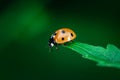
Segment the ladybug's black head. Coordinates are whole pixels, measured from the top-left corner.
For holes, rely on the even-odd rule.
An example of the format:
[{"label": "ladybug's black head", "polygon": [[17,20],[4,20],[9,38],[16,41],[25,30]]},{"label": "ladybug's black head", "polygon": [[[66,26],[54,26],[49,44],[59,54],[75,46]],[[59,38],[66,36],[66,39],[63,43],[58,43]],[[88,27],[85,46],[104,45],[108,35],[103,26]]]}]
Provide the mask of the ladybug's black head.
[{"label": "ladybug's black head", "polygon": [[51,49],[53,47],[56,46],[56,42],[54,40],[52,36],[49,40],[48,44]]}]

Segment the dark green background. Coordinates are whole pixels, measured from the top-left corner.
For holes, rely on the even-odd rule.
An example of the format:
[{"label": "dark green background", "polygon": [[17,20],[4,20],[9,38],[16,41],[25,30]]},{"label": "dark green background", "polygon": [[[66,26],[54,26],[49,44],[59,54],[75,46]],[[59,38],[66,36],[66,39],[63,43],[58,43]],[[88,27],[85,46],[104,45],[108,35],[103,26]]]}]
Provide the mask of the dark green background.
[{"label": "dark green background", "polygon": [[49,52],[48,42],[48,38],[49,40],[51,34],[56,30],[63,27],[67,27],[72,29],[76,32],[77,36],[76,41],[93,45],[96,45],[105,47],[109,43],[113,44],[120,48],[120,20],[119,22],[120,16],[120,8],[119,1],[115,0],[73,0],[69,1],[53,0],[39,0],[41,1],[35,0],[31,1],[23,0],[19,1],[15,0],[0,0],[0,80],[89,80],[87,79],[95,80],[120,80],[120,69],[105,67],[98,67],[95,62],[82,58],[81,55],[73,51],[66,48],[64,48],[60,46],[59,50],[54,50],[53,52]]}]

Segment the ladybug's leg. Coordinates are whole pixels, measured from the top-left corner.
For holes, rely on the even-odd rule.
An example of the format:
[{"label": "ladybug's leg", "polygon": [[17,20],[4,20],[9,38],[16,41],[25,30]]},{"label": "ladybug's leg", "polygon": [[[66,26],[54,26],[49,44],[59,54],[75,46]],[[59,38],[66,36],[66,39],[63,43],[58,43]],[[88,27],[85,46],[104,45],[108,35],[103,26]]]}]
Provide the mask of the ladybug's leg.
[{"label": "ladybug's leg", "polygon": [[58,45],[56,45],[56,49],[58,49]]},{"label": "ladybug's leg", "polygon": [[66,46],[70,43],[68,42],[67,42],[62,45],[65,46]]},{"label": "ladybug's leg", "polygon": [[66,46],[67,44],[67,42],[62,45]]},{"label": "ladybug's leg", "polygon": [[70,43],[73,43],[75,41],[71,40]]},{"label": "ladybug's leg", "polygon": [[58,44],[56,43],[54,43],[56,49],[58,49]]},{"label": "ladybug's leg", "polygon": [[63,46],[66,46],[74,42],[72,39],[71,41],[64,43]]}]

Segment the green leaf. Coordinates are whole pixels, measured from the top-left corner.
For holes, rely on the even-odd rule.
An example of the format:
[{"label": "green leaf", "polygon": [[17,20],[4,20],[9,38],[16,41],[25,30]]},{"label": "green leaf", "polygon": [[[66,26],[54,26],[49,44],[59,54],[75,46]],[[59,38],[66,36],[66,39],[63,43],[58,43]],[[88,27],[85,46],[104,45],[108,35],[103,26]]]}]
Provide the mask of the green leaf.
[{"label": "green leaf", "polygon": [[83,43],[77,42],[71,42],[73,43],[69,43],[68,46],[64,46],[66,47],[73,50],[74,51],[75,51],[80,54],[82,55],[82,57],[92,60],[97,62],[97,65],[101,66],[112,67],[119,68],[120,70],[120,50],[115,46],[111,44],[109,44],[108,43],[107,48],[104,48],[99,46],[95,46]]}]

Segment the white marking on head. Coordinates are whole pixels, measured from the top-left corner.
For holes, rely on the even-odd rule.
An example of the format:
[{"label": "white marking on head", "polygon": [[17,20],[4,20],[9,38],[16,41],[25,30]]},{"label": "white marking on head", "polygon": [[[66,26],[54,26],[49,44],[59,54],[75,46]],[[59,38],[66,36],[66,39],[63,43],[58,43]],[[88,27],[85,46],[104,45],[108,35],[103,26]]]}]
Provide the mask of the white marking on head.
[{"label": "white marking on head", "polygon": [[51,36],[54,38],[55,36],[56,35]]},{"label": "white marking on head", "polygon": [[51,44],[52,48],[54,45],[52,42]]}]

